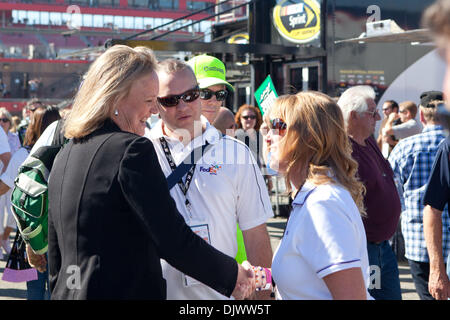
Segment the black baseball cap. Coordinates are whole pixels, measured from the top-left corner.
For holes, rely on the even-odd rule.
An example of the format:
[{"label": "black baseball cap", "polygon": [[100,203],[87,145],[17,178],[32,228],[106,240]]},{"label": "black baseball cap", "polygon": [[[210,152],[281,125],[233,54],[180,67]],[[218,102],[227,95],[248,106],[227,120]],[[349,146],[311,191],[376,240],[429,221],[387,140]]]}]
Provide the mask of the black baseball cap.
[{"label": "black baseball cap", "polygon": [[443,101],[443,93],[440,91],[425,91],[427,92],[423,92],[420,96],[420,105],[425,108],[434,107],[433,105],[429,105],[429,103],[435,100]]}]

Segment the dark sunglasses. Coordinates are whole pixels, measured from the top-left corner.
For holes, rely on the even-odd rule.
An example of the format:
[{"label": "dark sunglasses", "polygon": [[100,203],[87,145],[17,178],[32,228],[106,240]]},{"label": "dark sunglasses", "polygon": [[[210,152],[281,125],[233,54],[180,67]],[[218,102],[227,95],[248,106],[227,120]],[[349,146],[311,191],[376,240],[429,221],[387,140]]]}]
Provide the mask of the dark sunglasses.
[{"label": "dark sunglasses", "polygon": [[249,115],[247,116],[243,116],[241,117],[245,120],[247,120],[251,119],[252,120],[256,119],[256,115]]},{"label": "dark sunglasses", "polygon": [[181,98],[185,103],[190,103],[198,99],[200,95],[200,92],[198,86],[185,92],[179,95],[171,95],[163,97],[157,97],[157,100],[162,106],[167,107],[173,107],[178,105]]},{"label": "dark sunglasses", "polygon": [[1,121],[5,123],[9,122],[9,119],[7,118],[0,118],[0,122]]},{"label": "dark sunglasses", "polygon": [[229,93],[225,90],[213,91],[209,89],[201,89],[200,92],[200,98],[203,100],[207,100],[211,99],[214,94],[215,96],[217,101],[224,101],[226,98],[228,94]]},{"label": "dark sunglasses", "polygon": [[269,124],[270,129],[274,129],[279,131],[280,134],[283,134],[287,129],[287,125],[282,119],[278,118],[277,118],[270,121]]}]

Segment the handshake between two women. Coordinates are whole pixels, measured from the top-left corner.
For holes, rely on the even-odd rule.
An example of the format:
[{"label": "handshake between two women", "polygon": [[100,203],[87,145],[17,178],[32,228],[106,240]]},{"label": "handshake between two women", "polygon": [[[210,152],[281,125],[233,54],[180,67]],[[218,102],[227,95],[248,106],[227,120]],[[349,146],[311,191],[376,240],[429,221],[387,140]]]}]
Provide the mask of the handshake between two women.
[{"label": "handshake between two women", "polygon": [[259,267],[252,266],[248,261],[244,261],[241,266],[238,263],[238,274],[235,287],[232,295],[235,299],[239,300],[244,299],[249,297],[256,291],[267,290],[272,289],[272,282],[271,269],[267,268]]}]

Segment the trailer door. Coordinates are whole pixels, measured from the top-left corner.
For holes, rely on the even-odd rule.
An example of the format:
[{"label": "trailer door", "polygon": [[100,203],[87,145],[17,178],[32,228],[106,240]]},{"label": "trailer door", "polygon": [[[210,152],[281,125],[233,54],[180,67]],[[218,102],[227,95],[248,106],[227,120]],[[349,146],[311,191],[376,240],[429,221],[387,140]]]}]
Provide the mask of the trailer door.
[{"label": "trailer door", "polygon": [[322,64],[318,61],[308,61],[306,62],[300,62],[290,63],[284,64],[283,69],[284,87],[285,91],[293,93],[301,91],[313,90],[318,91],[323,91],[322,85],[323,81]]}]

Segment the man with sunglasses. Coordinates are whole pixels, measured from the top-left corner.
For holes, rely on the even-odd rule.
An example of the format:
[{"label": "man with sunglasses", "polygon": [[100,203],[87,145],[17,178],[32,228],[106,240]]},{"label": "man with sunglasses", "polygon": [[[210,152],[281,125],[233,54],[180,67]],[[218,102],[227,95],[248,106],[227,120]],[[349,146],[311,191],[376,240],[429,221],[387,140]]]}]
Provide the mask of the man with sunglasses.
[{"label": "man with sunglasses", "polygon": [[[411,101],[405,101],[399,104],[399,110],[398,114],[393,113],[389,115],[386,125],[382,131],[382,134],[385,136],[393,135],[398,140],[406,138],[413,135],[418,134],[422,132],[422,125],[416,118],[417,113],[418,109],[416,104]],[[396,119],[400,119],[401,123],[396,125],[394,123]]]},{"label": "man with sunglasses", "polygon": [[[253,265],[270,267],[272,258],[271,246],[265,223],[273,214],[269,196],[259,169],[248,148],[237,140],[222,134],[201,115],[200,91],[194,74],[189,66],[180,60],[170,59],[161,62],[158,73],[159,83],[159,91],[156,107],[161,119],[146,136],[153,142],[162,170],[167,178],[184,162],[189,165],[187,172],[170,190],[171,195],[175,200],[178,210],[190,227],[204,239],[217,249],[232,257],[237,257],[237,222],[242,229],[247,252],[248,261]],[[162,261],[163,275],[167,282],[167,298],[180,300],[226,299],[226,297],[189,277]],[[197,152],[204,153],[196,162],[191,163],[191,156]],[[204,145],[208,146],[202,151]]]},{"label": "man with sunglasses", "polygon": [[[382,110],[383,118],[379,128],[378,138],[377,139],[377,143],[384,157],[387,158],[395,145],[399,142],[393,135],[385,135],[384,137],[382,133],[384,128],[385,128],[391,114],[398,113],[399,107],[396,101],[392,100],[388,100],[383,103]],[[401,123],[400,119],[394,120],[393,126]]]},{"label": "man with sunglasses", "polygon": [[226,71],[224,63],[217,58],[207,55],[199,55],[189,60],[188,63],[194,72],[198,82],[200,90],[200,98],[202,110],[202,115],[206,117],[208,121],[212,124],[217,116],[221,107],[222,107],[228,95],[227,89],[234,93],[234,87],[224,79],[226,79]]}]

